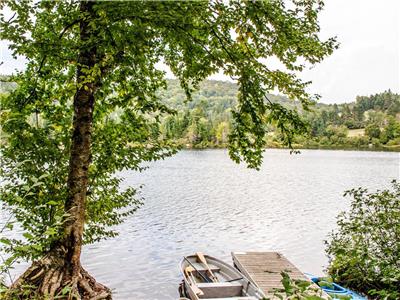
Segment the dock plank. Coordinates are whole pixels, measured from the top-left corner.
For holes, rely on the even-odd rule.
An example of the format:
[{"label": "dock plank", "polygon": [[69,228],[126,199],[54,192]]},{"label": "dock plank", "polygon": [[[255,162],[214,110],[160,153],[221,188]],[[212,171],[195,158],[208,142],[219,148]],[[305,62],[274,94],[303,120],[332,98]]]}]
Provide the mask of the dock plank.
[{"label": "dock plank", "polygon": [[292,279],[309,280],[304,274],[291,263],[288,259],[278,252],[232,252],[232,257],[234,265],[238,268],[240,272],[246,276],[251,281],[255,284],[267,295],[271,295],[278,289],[282,289],[283,287],[281,282],[282,278],[281,273],[283,271],[287,272]]}]

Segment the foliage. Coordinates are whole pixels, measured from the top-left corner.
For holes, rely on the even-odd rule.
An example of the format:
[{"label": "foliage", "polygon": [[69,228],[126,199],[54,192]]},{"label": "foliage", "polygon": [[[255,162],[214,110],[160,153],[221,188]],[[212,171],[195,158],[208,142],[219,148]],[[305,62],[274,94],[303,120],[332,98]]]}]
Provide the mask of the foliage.
[{"label": "foliage", "polygon": [[[71,109],[67,99],[56,101],[44,97],[32,105],[27,105],[20,110],[20,88],[15,94],[2,102],[2,124],[7,143],[2,144],[2,168],[0,176],[8,179],[0,191],[6,208],[14,217],[16,222],[21,225],[24,231],[22,239],[3,240],[6,250],[26,259],[35,259],[48,250],[59,237],[62,222],[67,216],[64,211],[64,203],[67,191],[66,180],[68,173],[69,150],[70,146]],[[103,123],[102,111],[98,111],[95,125],[92,164],[89,171],[90,181],[90,192],[87,203],[85,241],[90,243],[104,237],[114,236],[116,231],[106,229],[121,222],[123,218],[134,212],[140,203],[134,198],[135,190],[131,188],[124,191],[118,189],[121,180],[113,173],[124,168],[140,170],[139,164],[143,161],[161,158],[173,152],[167,148],[165,152],[152,127],[154,123],[140,114],[124,113],[119,120],[109,119]],[[35,112],[39,108],[40,116]],[[62,87],[55,87],[56,91]],[[104,114],[108,109],[104,108]]]},{"label": "foliage", "polygon": [[[11,261],[7,261],[0,252],[1,265],[0,263],[0,299],[2,295],[7,289],[6,282],[6,278],[7,276],[11,277],[10,274],[10,267],[12,263]],[[3,235],[6,229],[9,225],[9,221],[8,219],[0,229],[0,236],[4,236]]]},{"label": "foliage", "polygon": [[0,284],[0,299],[23,300],[29,299],[30,300],[49,300],[64,299],[68,298],[69,299],[73,299],[71,296],[71,289],[68,287],[63,288],[62,290],[53,297],[48,297],[42,295],[36,291],[34,286],[26,285],[22,286],[19,290],[12,290],[8,289],[5,285]]},{"label": "foliage", "polygon": [[[202,83],[198,92],[192,95],[193,100],[189,103],[185,102],[184,92],[180,89],[176,80],[169,80],[167,90],[162,93],[163,102],[170,107],[178,111],[176,115],[166,117],[162,121],[161,132],[165,137],[170,138],[182,146],[192,148],[215,147],[227,147],[227,141],[224,136],[231,131],[233,121],[231,114],[237,103],[236,95],[238,91],[235,83],[208,80]],[[388,110],[380,111],[381,107],[377,106],[373,110],[361,111],[361,118],[356,117],[355,108],[360,101],[336,105],[318,104],[309,111],[300,112],[309,125],[307,137],[298,136],[294,140],[298,147],[313,148],[321,147],[326,148],[369,148],[370,144],[379,149],[387,145],[400,145],[396,140],[397,134],[396,124],[400,124],[396,118],[389,114]],[[284,145],[282,137],[276,127],[270,124],[266,126],[267,135],[264,137],[267,147],[283,147]],[[378,99],[385,98],[389,107],[397,107],[396,103],[400,102],[400,96],[389,91],[367,97],[362,97],[366,102],[369,98]],[[299,103],[294,102],[283,96],[269,95],[268,98],[272,101],[291,109],[298,107]],[[352,136],[355,127],[365,128],[365,134],[361,128],[358,136]],[[225,134],[220,134],[223,127]],[[203,134],[199,134],[203,127]]]},{"label": "foliage", "polygon": [[[185,93],[176,80],[167,80],[167,90],[160,91],[160,98],[164,104],[177,112],[162,118],[160,126],[161,136],[166,139],[172,139],[177,145],[189,148],[227,147],[229,134],[233,123],[231,111],[237,105],[237,85],[230,82],[207,80],[200,84],[200,89],[192,94],[192,101],[187,102]],[[399,120],[392,116],[387,111],[380,111],[380,106],[375,106],[375,110],[368,110],[362,113],[362,121],[358,121],[359,126],[364,127],[365,132],[360,129],[359,136],[351,136],[352,124],[348,119],[339,117],[346,106],[351,110],[357,103],[337,105],[337,116],[331,112],[333,105],[319,104],[310,112],[301,112],[309,124],[309,131],[307,136],[295,138],[296,147],[311,148],[368,148],[372,147],[382,150],[386,146],[399,146]],[[268,125],[265,139],[267,147],[283,147],[281,136],[274,126]],[[272,101],[292,109],[296,107],[296,103],[283,96],[269,94],[268,98]],[[395,103],[400,102],[398,95],[387,92],[369,96],[378,99],[390,96],[388,102],[389,107],[396,107]],[[362,96],[365,102],[370,97]],[[113,116],[118,118],[119,111]],[[354,116],[354,112],[349,114]]]},{"label": "foliage", "polygon": [[375,123],[371,123],[365,127],[365,134],[371,139],[375,138],[379,138],[381,134],[381,131],[379,125]]},{"label": "foliage", "polygon": [[350,210],[339,215],[338,220],[338,230],[332,233],[327,244],[327,253],[330,258],[329,272],[335,281],[344,283],[349,287],[375,298],[386,299],[399,299],[400,295],[400,190],[400,183],[393,181],[391,190],[384,190],[370,193],[365,189],[359,188],[348,191],[344,194],[353,197]]},{"label": "foliage", "polygon": [[10,80],[10,76],[4,75],[0,75],[0,94],[12,92],[16,87],[16,84]]},{"label": "foliage", "polygon": [[395,114],[400,112],[400,103],[398,100],[399,95],[394,94],[389,90],[386,92],[381,94],[377,94],[369,96],[358,96],[356,99],[356,103],[354,109],[355,113],[362,114],[367,111],[372,110],[384,111],[391,115],[395,115]]},{"label": "foliage", "polygon": [[400,137],[400,124],[394,117],[390,117],[388,120],[387,126],[384,129],[381,136],[380,136],[382,141],[385,142],[387,142],[391,140],[396,139]]},{"label": "foliage", "polygon": [[304,280],[295,280],[291,278],[287,272],[281,272],[283,289],[276,289],[272,299],[282,299],[305,300],[325,300],[330,298],[323,295],[322,289],[321,289],[315,285],[310,281]]}]

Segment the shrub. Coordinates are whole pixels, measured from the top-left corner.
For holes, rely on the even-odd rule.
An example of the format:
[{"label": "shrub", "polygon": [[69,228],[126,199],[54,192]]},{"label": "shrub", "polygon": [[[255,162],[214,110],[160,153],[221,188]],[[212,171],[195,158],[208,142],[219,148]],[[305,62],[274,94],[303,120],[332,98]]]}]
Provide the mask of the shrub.
[{"label": "shrub", "polygon": [[275,291],[272,298],[263,298],[267,300],[272,299],[279,299],[284,300],[282,299],[305,300],[326,300],[331,298],[325,296],[321,288],[316,285],[312,284],[312,282],[308,280],[296,280],[291,278],[287,272],[281,272],[283,289],[275,289]]},{"label": "shrub", "polygon": [[394,139],[388,141],[387,144],[389,146],[393,146],[400,145],[400,137],[398,137]]},{"label": "shrub", "polygon": [[328,271],[334,280],[357,291],[367,294],[372,298],[381,299],[400,299],[400,183],[393,181],[391,190],[378,191],[374,193],[368,193],[367,189],[357,188],[344,193],[353,197],[349,211],[341,213],[338,217],[338,229],[330,234],[330,240],[327,244],[327,253],[330,259]]},{"label": "shrub", "polygon": [[373,138],[379,138],[381,133],[381,130],[378,124],[376,123],[371,123],[365,127],[365,133],[368,137],[372,139]]}]

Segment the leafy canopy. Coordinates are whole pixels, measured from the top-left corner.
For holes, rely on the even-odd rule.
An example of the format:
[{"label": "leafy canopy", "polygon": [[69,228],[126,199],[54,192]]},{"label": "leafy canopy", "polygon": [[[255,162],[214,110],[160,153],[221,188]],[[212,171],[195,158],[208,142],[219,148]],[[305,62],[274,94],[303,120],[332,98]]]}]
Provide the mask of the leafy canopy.
[{"label": "leafy canopy", "polygon": [[[2,240],[15,257],[37,258],[48,250],[52,242],[59,239],[61,225],[68,216],[64,213],[73,109],[72,99],[75,93],[86,81],[98,83],[95,98],[89,190],[86,210],[85,241],[91,242],[117,234],[108,227],[118,224],[139,206],[134,189],[119,190],[121,179],[114,174],[124,169],[140,170],[142,162],[160,159],[172,154],[175,150],[168,141],[160,138],[159,118],[172,111],[161,102],[158,91],[166,87],[165,72],[156,67],[160,61],[167,65],[178,79],[189,100],[200,82],[212,74],[222,71],[238,82],[238,105],[233,112],[234,122],[229,138],[229,152],[234,162],[245,161],[249,167],[258,168],[261,163],[267,124],[275,124],[290,147],[294,135],[304,131],[305,125],[295,110],[288,109],[267,99],[267,92],[277,89],[290,98],[299,100],[306,109],[313,97],[305,91],[307,84],[295,76],[308,65],[318,63],[337,46],[335,39],[320,41],[317,16],[324,4],[319,0],[267,1],[99,1],[94,4],[94,15],[87,15],[79,10],[80,1],[13,1],[1,2],[0,39],[8,40],[15,56],[20,55],[27,59],[26,69],[12,77],[18,88],[1,102],[1,122],[3,133],[1,146],[2,164],[1,177],[7,179],[1,190],[1,200],[24,230],[24,239]],[[96,46],[96,63],[93,68],[85,68],[83,81],[76,78],[78,64],[77,60],[80,49]],[[82,19],[89,20],[92,34],[89,39],[81,40],[79,24]],[[279,60],[285,70],[269,69],[268,63],[270,58]]]}]

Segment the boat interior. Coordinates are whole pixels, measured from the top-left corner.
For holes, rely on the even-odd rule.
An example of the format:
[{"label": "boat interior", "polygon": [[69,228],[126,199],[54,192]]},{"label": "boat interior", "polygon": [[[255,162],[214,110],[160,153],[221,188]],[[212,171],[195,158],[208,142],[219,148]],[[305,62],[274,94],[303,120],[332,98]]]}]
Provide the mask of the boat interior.
[{"label": "boat interior", "polygon": [[[195,258],[190,257],[191,265],[195,271],[191,272],[188,279],[189,282],[194,282],[196,286],[200,289],[202,293],[197,295],[198,299],[217,300],[257,300],[257,298],[252,296],[247,296],[246,289],[248,289],[250,284],[248,280],[244,278],[239,272],[234,272],[230,269],[221,267],[216,264],[211,260],[208,261],[208,265],[217,280],[213,281],[209,276],[208,269],[201,263],[197,262]],[[208,282],[203,279],[206,278]]]}]

